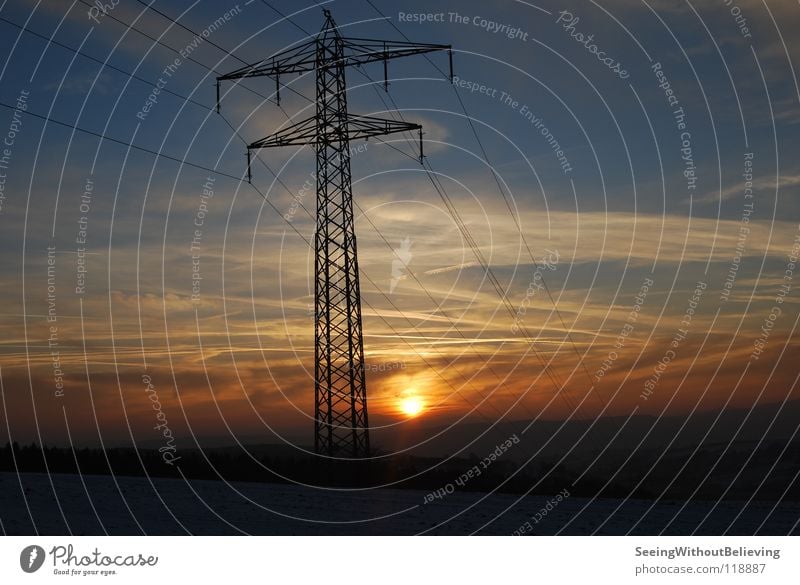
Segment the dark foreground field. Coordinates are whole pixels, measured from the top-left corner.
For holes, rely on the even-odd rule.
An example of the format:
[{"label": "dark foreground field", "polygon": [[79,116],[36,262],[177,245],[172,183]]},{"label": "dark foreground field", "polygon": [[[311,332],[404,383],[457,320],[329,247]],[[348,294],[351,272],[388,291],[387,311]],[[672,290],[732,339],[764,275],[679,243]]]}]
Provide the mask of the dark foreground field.
[{"label": "dark foreground field", "polygon": [[[140,477],[26,473],[0,473],[0,520],[4,534],[78,535],[181,534],[473,534],[512,534],[529,522],[528,534],[707,534],[711,535],[798,534],[800,504],[727,501],[716,503],[609,499],[570,496],[556,502],[555,497],[455,492],[425,504],[428,492],[410,489],[344,490],[322,490],[290,485]],[[532,520],[550,501],[553,508],[536,523]]]}]

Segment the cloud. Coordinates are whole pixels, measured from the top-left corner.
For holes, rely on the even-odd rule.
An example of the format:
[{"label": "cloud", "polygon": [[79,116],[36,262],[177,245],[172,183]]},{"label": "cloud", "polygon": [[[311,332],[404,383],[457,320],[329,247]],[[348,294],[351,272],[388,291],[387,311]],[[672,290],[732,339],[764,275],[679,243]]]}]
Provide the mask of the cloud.
[{"label": "cloud", "polygon": [[[753,194],[764,193],[772,196],[776,190],[782,190],[800,185],[800,174],[789,174],[787,175],[782,175],[777,178],[773,175],[755,178],[752,182]],[[696,204],[712,203],[742,197],[745,191],[746,183],[743,181],[720,191],[712,191],[692,200]]]}]

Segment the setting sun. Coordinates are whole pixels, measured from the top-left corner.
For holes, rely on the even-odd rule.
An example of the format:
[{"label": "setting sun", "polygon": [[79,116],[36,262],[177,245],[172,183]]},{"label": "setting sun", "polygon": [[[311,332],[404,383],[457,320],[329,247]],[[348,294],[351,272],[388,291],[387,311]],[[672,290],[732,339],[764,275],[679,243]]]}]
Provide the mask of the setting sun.
[{"label": "setting sun", "polygon": [[423,410],[424,405],[422,400],[416,396],[410,396],[402,399],[400,405],[401,411],[408,416],[414,417]]}]

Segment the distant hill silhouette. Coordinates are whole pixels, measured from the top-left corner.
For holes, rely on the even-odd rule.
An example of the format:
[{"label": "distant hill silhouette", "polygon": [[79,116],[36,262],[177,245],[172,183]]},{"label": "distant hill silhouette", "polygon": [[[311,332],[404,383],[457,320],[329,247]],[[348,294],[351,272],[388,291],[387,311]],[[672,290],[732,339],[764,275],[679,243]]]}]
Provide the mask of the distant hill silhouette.
[{"label": "distant hill silhouette", "polygon": [[[498,491],[512,493],[554,494],[568,486],[572,494],[589,497],[662,499],[800,501],[800,487],[796,481],[800,468],[800,443],[787,421],[774,424],[762,438],[753,439],[754,428],[745,426],[736,441],[720,441],[720,436],[733,436],[743,414],[739,410],[720,417],[721,429],[710,434],[708,442],[700,443],[702,427],[709,428],[709,414],[704,414],[687,423],[686,434],[679,434],[680,419],[669,418],[656,423],[652,417],[633,417],[620,433],[621,419],[601,419],[582,442],[577,440],[592,424],[587,421],[570,421],[560,433],[556,422],[539,423],[523,434],[523,422],[503,423],[469,448],[469,453],[448,457],[405,454],[383,455],[368,461],[330,461],[287,445],[259,444],[183,449],[175,466],[166,465],[157,449],[148,448],[76,449],[9,444],[0,449],[0,471],[37,472],[166,477],[185,477],[199,479],[303,484],[338,487],[390,486],[397,488],[436,490],[452,483],[493,451],[500,438],[515,434],[522,439],[458,489],[462,491]],[[750,420],[754,424],[769,421],[767,409],[754,413]],[[464,425],[460,433],[478,432],[486,429],[476,425]],[[531,458],[548,439],[553,439],[539,454]],[[649,429],[651,435],[636,448]],[[677,439],[672,447],[666,448],[671,438]],[[564,456],[571,446],[577,446],[570,455]]]}]

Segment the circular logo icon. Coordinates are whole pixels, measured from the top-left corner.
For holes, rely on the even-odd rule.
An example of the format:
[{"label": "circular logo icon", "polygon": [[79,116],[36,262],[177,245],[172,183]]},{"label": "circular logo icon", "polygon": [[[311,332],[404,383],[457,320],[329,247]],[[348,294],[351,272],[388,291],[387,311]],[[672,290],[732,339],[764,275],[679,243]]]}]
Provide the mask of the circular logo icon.
[{"label": "circular logo icon", "polygon": [[32,573],[41,568],[45,560],[45,552],[43,548],[37,545],[30,545],[23,549],[20,555],[20,565],[23,571],[27,573]]}]

